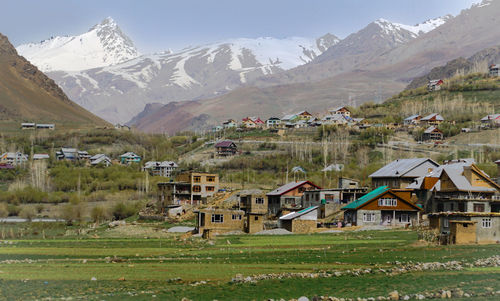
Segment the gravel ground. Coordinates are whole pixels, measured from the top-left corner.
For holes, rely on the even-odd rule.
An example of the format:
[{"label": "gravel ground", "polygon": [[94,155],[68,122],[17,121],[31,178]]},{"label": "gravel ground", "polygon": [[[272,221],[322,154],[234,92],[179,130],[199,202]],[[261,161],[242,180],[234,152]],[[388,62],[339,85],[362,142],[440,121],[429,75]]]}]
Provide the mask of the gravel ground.
[{"label": "gravel ground", "polygon": [[392,227],[386,226],[379,225],[375,226],[362,226],[361,228],[354,230],[355,232],[359,231],[363,231],[380,230],[385,230],[392,229]]},{"label": "gravel ground", "polygon": [[328,230],[324,231],[319,232],[321,233],[342,233],[345,231],[339,230]]},{"label": "gravel ground", "polygon": [[172,233],[186,233],[194,230],[195,229],[194,227],[180,226],[175,226],[173,227],[168,229],[167,232]]},{"label": "gravel ground", "polygon": [[282,228],[278,228],[278,229],[265,230],[255,233],[255,235],[284,235],[293,234],[293,233],[287,230]]}]

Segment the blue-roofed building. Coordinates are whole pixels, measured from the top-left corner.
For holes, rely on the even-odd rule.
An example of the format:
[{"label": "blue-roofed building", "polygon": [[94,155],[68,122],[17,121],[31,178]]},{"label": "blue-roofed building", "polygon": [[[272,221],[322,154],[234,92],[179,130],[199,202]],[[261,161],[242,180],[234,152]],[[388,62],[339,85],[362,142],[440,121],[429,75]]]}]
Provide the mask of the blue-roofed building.
[{"label": "blue-roofed building", "polygon": [[387,186],[381,186],[343,207],[344,213],[344,222],[353,225],[359,226],[372,225],[398,226],[417,225],[419,221],[419,214],[422,209],[412,202],[412,189],[392,189]]}]

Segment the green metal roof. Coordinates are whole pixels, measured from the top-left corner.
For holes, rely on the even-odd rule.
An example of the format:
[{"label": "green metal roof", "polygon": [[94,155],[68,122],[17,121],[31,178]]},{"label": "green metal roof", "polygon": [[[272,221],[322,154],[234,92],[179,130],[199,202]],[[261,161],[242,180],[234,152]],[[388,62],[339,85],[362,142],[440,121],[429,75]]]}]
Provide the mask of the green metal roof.
[{"label": "green metal roof", "polygon": [[391,189],[387,186],[381,186],[377,188],[349,204],[341,208],[342,210],[349,209],[355,209],[364,204],[370,201],[376,197],[390,190]]}]

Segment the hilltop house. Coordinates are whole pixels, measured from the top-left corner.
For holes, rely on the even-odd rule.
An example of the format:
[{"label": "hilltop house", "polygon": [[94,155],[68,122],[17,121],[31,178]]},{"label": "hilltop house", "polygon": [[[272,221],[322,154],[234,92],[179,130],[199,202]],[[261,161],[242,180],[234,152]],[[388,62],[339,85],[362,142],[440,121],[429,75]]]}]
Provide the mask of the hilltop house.
[{"label": "hilltop house", "polygon": [[238,152],[237,147],[237,146],[233,141],[229,140],[225,140],[223,141],[219,141],[219,142],[215,144],[215,152],[216,156],[224,157],[228,156],[232,156],[236,154]]},{"label": "hilltop house", "polygon": [[262,127],[266,124],[258,117],[246,117],[242,119],[244,127],[250,128],[261,127]]},{"label": "hilltop house", "polygon": [[500,127],[500,114],[491,114],[486,116],[481,119],[481,123],[487,126],[492,127]]},{"label": "hilltop house", "polygon": [[36,129],[45,129],[54,130],[55,128],[55,124],[36,124]]},{"label": "hilltop house", "polygon": [[281,120],[277,117],[273,117],[269,118],[266,122],[266,126],[269,128],[277,127],[281,124]]},{"label": "hilltop house", "polygon": [[392,189],[386,186],[381,186],[361,197],[355,201],[343,207],[344,213],[344,222],[359,226],[368,225],[380,225],[395,226],[414,225],[418,224],[421,208],[411,202],[411,190],[407,189]]},{"label": "hilltop house", "polygon": [[500,70],[499,72],[500,65],[498,64],[493,64],[489,66],[489,74],[490,76],[494,76],[495,77],[500,75]]},{"label": "hilltop house", "polygon": [[430,80],[428,83],[427,88],[428,86],[428,91],[436,91],[440,90],[443,83],[444,83],[443,80],[439,79],[435,79],[437,80]]},{"label": "hilltop house", "polygon": [[171,161],[164,161],[160,162],[154,161],[147,161],[144,166],[144,170],[148,171],[150,175],[154,176],[171,177],[173,172],[178,168],[178,166],[175,162]]},{"label": "hilltop house", "polygon": [[443,132],[434,126],[430,126],[430,127],[426,129],[423,133],[422,138],[424,140],[443,140],[444,137]]},{"label": "hilltop house", "polygon": [[496,183],[485,173],[476,166],[473,159],[461,159],[447,162],[438,169],[414,181],[408,188],[414,189],[419,196],[419,201],[423,203],[429,218],[430,226],[443,234],[448,242],[455,243],[467,243],[496,242],[500,241],[500,186]]},{"label": "hilltop house", "polygon": [[235,120],[234,119],[230,119],[228,120],[224,122],[223,122],[222,126],[224,129],[235,128],[237,127],[237,124]]},{"label": "hilltop house", "polygon": [[41,160],[48,160],[50,158],[49,154],[48,154],[42,153],[44,154],[35,154],[33,155],[33,159],[34,161]]},{"label": "hilltop house", "polygon": [[310,118],[314,116],[308,112],[306,111],[303,111],[299,112],[293,115],[299,116],[297,117],[302,120],[306,120],[306,121],[310,119]]},{"label": "hilltop house", "polygon": [[351,112],[344,106],[342,106],[329,110],[330,115],[340,115],[344,116],[349,117],[351,116]]},{"label": "hilltop house", "polygon": [[439,167],[439,164],[431,159],[423,158],[414,158],[412,159],[398,159],[386,165],[370,175],[372,182],[372,187],[388,186],[390,188],[405,188],[417,178],[423,176]]},{"label": "hilltop house", "polygon": [[403,124],[407,126],[412,125],[417,125],[419,124],[422,117],[421,115],[417,114],[413,115],[412,115],[404,119]]},{"label": "hilltop house", "polygon": [[79,155],[79,151],[75,148],[61,148],[60,150],[56,152],[56,159],[59,160],[64,160],[75,161],[80,159]]},{"label": "hilltop house", "polygon": [[322,118],[322,124],[329,125],[344,125],[348,123],[348,121],[345,116],[340,114],[335,114],[337,115],[331,114],[333,115],[327,115]]},{"label": "hilltop house", "polygon": [[219,178],[217,174],[202,173],[189,171],[182,173],[176,176],[175,181],[158,183],[159,199],[160,207],[164,208],[170,206],[177,206],[183,204],[201,204],[209,197],[213,196],[219,190]]},{"label": "hilltop house", "polygon": [[22,164],[28,161],[28,156],[20,152],[8,152],[3,154],[2,154],[0,158],[0,163],[9,164],[13,166],[21,165]]},{"label": "hilltop house", "polygon": [[313,206],[308,208],[301,210],[297,212],[292,212],[282,216],[279,219],[279,227],[287,230],[294,233],[310,233],[314,232],[317,227],[318,206]]},{"label": "hilltop house", "polygon": [[296,114],[288,114],[290,115],[286,115],[281,118],[281,123],[292,123],[296,122],[299,118]]},{"label": "hilltop house", "polygon": [[298,182],[291,182],[280,187],[266,194],[268,201],[268,214],[272,215],[276,215],[280,212],[282,208],[300,208],[301,204],[301,198],[305,191],[310,190],[321,189],[320,187],[313,183],[309,181],[300,181]]},{"label": "hilltop house", "polygon": [[103,166],[107,167],[111,165],[112,163],[111,159],[106,155],[104,154],[97,154],[95,155],[90,157],[89,160],[91,166]]},{"label": "hilltop house", "polygon": [[443,122],[444,120],[444,119],[440,114],[436,113],[432,113],[422,118],[421,119],[420,121],[430,126],[437,126]]},{"label": "hilltop house", "polygon": [[133,163],[140,163],[141,159],[142,158],[133,152],[126,152],[120,156],[120,163],[125,165],[129,165]]},{"label": "hilltop house", "polygon": [[32,130],[36,129],[36,123],[21,123],[21,129],[24,130]]}]

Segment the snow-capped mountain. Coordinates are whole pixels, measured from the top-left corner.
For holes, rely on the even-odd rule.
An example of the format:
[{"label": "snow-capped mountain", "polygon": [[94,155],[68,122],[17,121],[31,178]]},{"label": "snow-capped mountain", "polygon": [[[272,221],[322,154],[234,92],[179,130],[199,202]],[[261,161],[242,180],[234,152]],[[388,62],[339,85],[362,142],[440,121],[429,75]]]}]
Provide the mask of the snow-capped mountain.
[{"label": "snow-capped mountain", "polygon": [[17,47],[18,53],[26,58],[44,72],[60,70],[69,71],[78,71],[92,68],[108,66],[120,63],[135,58],[139,55],[132,41],[121,30],[113,19],[108,17],[85,33],[77,36],[58,36],[36,43],[24,44]]},{"label": "snow-capped mountain", "polygon": [[413,25],[408,25],[397,23],[392,22],[382,18],[375,21],[374,23],[378,25],[383,29],[386,34],[398,34],[402,30],[410,32],[415,38],[422,34],[427,33],[442,25],[452,18],[451,14],[445,16],[433,19],[430,19],[422,23],[417,24],[412,26]]},{"label": "snow-capped mountain", "polygon": [[144,108],[147,103],[166,103],[173,101],[207,98],[226,93],[264,75],[274,74],[310,62],[340,40],[333,35],[328,34],[316,40],[298,37],[279,39],[269,37],[252,39],[245,38],[233,39],[203,46],[189,47],[177,52],[165,52],[142,56],[116,65],[79,71],[52,72],[48,73],[66,92],[73,100],[99,116],[113,122],[127,122]]}]

